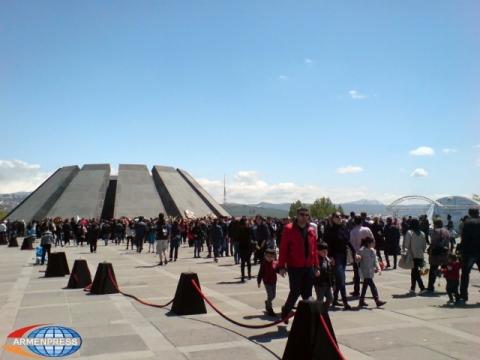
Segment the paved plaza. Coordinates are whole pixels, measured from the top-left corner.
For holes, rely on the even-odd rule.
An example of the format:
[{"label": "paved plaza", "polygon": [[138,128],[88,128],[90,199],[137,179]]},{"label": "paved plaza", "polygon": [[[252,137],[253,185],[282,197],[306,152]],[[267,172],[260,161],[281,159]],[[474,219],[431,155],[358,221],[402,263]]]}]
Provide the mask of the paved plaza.
[{"label": "paved plaza", "polygon": [[[7,335],[14,330],[28,325],[46,323],[72,327],[83,337],[83,344],[80,350],[70,357],[95,360],[206,359],[211,360],[230,359],[263,360],[281,358],[292,322],[261,330],[244,329],[229,323],[207,306],[208,313],[203,315],[177,316],[169,314],[169,308],[161,309],[146,306],[120,294],[110,295],[88,295],[82,290],[65,290],[69,278],[44,278],[45,266],[34,265],[34,252],[1,246],[0,251],[0,335],[4,344]],[[461,307],[447,307],[443,279],[436,285],[440,295],[425,297],[407,295],[410,279],[409,272],[404,270],[386,271],[375,279],[382,299],[389,301],[384,309],[369,309],[357,311],[331,311],[330,316],[343,354],[348,360],[386,359],[417,360],[478,359],[480,352],[480,307],[479,300],[480,277],[476,269],[472,271],[469,305]],[[112,262],[120,289],[150,302],[161,304],[168,302],[174,296],[180,272],[191,271],[198,273],[203,292],[226,314],[243,323],[259,324],[272,319],[263,315],[265,295],[264,288],[259,289],[254,278],[243,285],[239,280],[240,270],[231,257],[221,258],[217,265],[207,258],[193,259],[193,248],[181,247],[179,260],[166,266],[157,266],[157,257],[150,253],[137,253],[115,245],[103,246],[99,240],[98,252],[91,255],[87,247],[68,247],[52,249],[65,251],[71,268],[75,259],[87,259],[93,276],[99,261]],[[279,278],[275,309],[278,313],[288,293],[288,279]],[[1,359],[20,359],[18,355],[2,352]],[[346,277],[351,280],[353,272],[349,271]],[[258,266],[253,266],[253,274],[257,274]],[[366,299],[372,305],[374,300]]]}]

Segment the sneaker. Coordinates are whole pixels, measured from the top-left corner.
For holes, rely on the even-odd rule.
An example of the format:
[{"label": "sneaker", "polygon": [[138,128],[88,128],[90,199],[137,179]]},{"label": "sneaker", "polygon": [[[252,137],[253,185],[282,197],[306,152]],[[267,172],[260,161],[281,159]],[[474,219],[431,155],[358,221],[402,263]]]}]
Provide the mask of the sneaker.
[{"label": "sneaker", "polygon": [[347,303],[346,302],[343,306],[345,311],[353,310],[352,309],[352,307]]},{"label": "sneaker", "polygon": [[272,308],[268,309],[267,310],[267,315],[273,317],[277,317],[277,315]]},{"label": "sneaker", "polygon": [[411,289],[410,289],[408,293],[408,294],[413,295],[417,294],[416,293],[415,290]]},{"label": "sneaker", "polygon": [[428,295],[431,293],[426,289],[422,289],[419,294],[422,296]]},{"label": "sneaker", "polygon": [[339,307],[343,306],[338,300],[334,300],[332,304],[333,307]]},{"label": "sneaker", "polygon": [[385,301],[377,300],[376,303],[377,308],[381,307],[387,303]]},{"label": "sneaker", "polygon": [[354,297],[358,297],[361,295],[359,294],[361,293],[354,291],[349,294]]},{"label": "sneaker", "polygon": [[364,302],[366,301],[361,300],[359,303],[358,307],[368,307],[368,303]]}]

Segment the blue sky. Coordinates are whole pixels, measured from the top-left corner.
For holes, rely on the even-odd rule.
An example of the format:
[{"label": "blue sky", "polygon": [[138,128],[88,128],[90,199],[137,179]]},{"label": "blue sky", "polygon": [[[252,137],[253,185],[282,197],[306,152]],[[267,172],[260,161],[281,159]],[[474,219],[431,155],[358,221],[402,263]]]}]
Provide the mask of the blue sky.
[{"label": "blue sky", "polygon": [[[0,193],[33,189],[44,177],[62,165],[108,162],[115,166],[120,162],[171,165],[189,170],[217,198],[221,197],[223,177],[226,173],[230,202],[310,200],[324,194],[338,201],[373,198],[387,202],[405,194],[433,195],[479,193],[480,154],[480,102],[480,34],[478,1],[240,1],[23,1],[0,1],[0,114],[2,150],[0,157]],[[414,156],[409,152],[423,146],[434,150],[434,155]],[[338,169],[349,167],[344,175]]]}]

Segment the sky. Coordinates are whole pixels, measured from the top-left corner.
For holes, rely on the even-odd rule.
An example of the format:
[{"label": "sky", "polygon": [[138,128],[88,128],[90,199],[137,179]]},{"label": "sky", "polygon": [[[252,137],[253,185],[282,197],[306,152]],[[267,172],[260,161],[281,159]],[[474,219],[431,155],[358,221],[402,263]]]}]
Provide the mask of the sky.
[{"label": "sky", "polygon": [[31,191],[59,167],[76,164],[109,163],[116,169],[120,163],[158,164],[187,169],[218,201],[223,201],[223,179],[226,175],[227,201],[239,203],[309,201],[326,195],[336,202],[373,198],[387,203],[403,195],[417,194],[434,197],[480,193],[480,28],[478,24],[479,2],[475,0],[456,1],[444,0],[287,1],[255,0],[231,1],[178,0],[158,1],[26,1],[2,0],[0,6],[0,193]]}]

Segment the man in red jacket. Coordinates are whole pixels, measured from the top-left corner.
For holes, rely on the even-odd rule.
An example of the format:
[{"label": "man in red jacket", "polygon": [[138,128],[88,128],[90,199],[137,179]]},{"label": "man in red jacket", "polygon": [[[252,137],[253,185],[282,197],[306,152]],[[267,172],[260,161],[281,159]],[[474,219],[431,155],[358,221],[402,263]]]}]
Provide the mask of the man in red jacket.
[{"label": "man in red jacket", "polygon": [[280,275],[284,277],[288,271],[290,291],[284,306],[283,306],[281,315],[283,319],[291,312],[300,294],[305,301],[312,296],[312,290],[315,276],[319,276],[316,237],[316,230],[308,223],[309,215],[309,211],[305,208],[301,208],[297,210],[297,216],[294,222],[285,226],[282,234],[278,265]]}]

